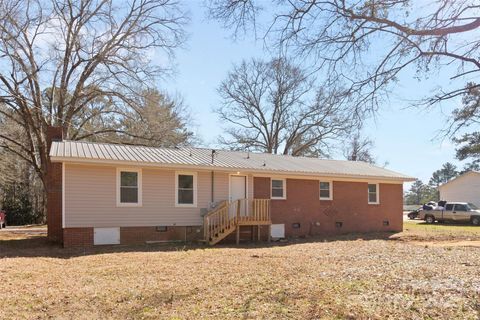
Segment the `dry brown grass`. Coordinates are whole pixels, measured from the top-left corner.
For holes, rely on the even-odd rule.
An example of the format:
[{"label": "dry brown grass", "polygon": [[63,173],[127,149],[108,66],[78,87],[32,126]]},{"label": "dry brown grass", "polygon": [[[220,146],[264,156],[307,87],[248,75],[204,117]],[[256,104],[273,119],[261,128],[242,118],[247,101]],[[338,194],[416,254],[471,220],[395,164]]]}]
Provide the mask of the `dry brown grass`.
[{"label": "dry brown grass", "polygon": [[319,239],[273,246],[247,246],[239,248],[223,246],[213,248],[152,246],[106,248],[85,250],[67,250],[47,245],[44,238],[5,238],[5,232],[0,234],[0,251],[0,273],[2,277],[0,288],[0,301],[4,302],[0,312],[0,318],[69,318],[82,319],[105,318],[146,319],[160,318],[169,319],[227,319],[232,318],[255,319],[339,319],[423,319],[427,318],[460,319],[478,319],[480,315],[480,249],[460,246],[447,248],[418,246],[405,241],[388,240],[388,235],[372,235],[362,240],[354,236],[340,237],[326,241]]}]

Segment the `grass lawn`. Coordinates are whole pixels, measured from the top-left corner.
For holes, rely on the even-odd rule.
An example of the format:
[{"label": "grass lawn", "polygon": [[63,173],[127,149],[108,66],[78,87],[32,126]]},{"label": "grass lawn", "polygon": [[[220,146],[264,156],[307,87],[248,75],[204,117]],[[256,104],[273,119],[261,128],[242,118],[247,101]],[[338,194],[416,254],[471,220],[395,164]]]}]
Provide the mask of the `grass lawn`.
[{"label": "grass lawn", "polygon": [[406,221],[404,224],[404,232],[396,235],[393,237],[398,237],[404,240],[412,240],[417,239],[423,241],[430,240],[443,241],[476,240],[480,240],[480,227],[476,226],[460,224],[442,224],[436,223],[432,224],[428,224],[424,222],[412,221]]},{"label": "grass lawn", "polygon": [[404,232],[397,234],[352,235],[328,239],[312,239],[271,246],[218,246],[213,248],[197,246],[179,247],[165,246],[111,247],[90,249],[68,250],[48,245],[43,237],[16,235],[0,232],[0,299],[3,303],[0,318],[64,318],[87,319],[102,318],[143,319],[239,319],[480,319],[480,248],[460,246],[444,247],[417,245],[422,242],[445,241],[455,234],[462,238],[467,231],[480,239],[480,228],[416,225],[406,222]]}]

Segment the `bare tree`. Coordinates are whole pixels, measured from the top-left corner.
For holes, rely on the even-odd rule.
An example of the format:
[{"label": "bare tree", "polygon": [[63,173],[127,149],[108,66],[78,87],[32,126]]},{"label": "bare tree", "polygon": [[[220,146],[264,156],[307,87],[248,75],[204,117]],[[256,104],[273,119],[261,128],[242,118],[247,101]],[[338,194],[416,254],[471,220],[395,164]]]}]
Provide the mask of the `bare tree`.
[{"label": "bare tree", "polygon": [[373,164],[376,162],[371,150],[374,146],[373,141],[368,138],[362,137],[359,130],[349,137],[344,146],[343,150],[344,156],[347,160],[352,161],[362,161],[367,162]]},{"label": "bare tree", "polygon": [[[312,0],[272,1],[248,0],[241,1],[229,0],[213,0],[209,2],[210,15],[230,26],[243,26],[251,24],[253,19],[257,19],[260,13],[271,15],[271,23],[266,26],[265,38],[280,48],[304,59],[309,58],[315,61],[317,67],[333,81],[340,81],[348,87],[350,93],[358,96],[359,108],[376,109],[380,100],[391,83],[396,81],[401,71],[408,70],[420,77],[427,75],[434,69],[439,68],[449,73],[453,84],[438,90],[421,102],[432,105],[442,101],[462,96],[474,87],[480,87],[479,83],[467,85],[468,80],[478,76],[480,71],[480,5],[478,0],[466,0],[452,1],[448,0],[428,1],[393,0],[328,0],[322,1]],[[240,32],[243,28],[236,28],[235,32]]]},{"label": "bare tree", "polygon": [[16,0],[8,1],[0,0],[0,101],[5,107],[0,110],[0,114],[18,127],[21,137],[17,139],[3,130],[0,131],[0,146],[31,164],[45,184],[48,173],[48,152],[45,134],[48,126],[61,126],[66,138],[79,139],[88,135],[118,131],[107,119],[129,117],[130,112],[139,109],[139,93],[153,85],[154,80],[163,74],[168,66],[151,63],[155,57],[171,57],[174,49],[181,45],[184,39],[183,27],[186,19],[178,3],[173,0],[135,0],[122,2],[113,0]]},{"label": "bare tree", "polygon": [[308,77],[305,71],[283,59],[275,59],[269,62],[252,59],[234,67],[218,90],[222,100],[222,106],[216,110],[222,120],[231,125],[226,130],[227,136],[220,141],[224,144],[239,149],[248,149],[277,154],[277,153],[294,155],[325,156],[332,141],[348,133],[355,124],[354,117],[349,109],[348,96],[343,94],[340,90],[336,92],[327,92],[320,89],[316,90],[313,85],[313,80]]}]

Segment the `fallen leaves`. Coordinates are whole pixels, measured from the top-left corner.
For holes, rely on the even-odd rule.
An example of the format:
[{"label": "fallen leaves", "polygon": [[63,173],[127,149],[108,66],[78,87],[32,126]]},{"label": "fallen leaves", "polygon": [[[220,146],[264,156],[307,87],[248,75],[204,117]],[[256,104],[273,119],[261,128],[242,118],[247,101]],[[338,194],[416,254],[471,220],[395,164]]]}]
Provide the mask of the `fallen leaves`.
[{"label": "fallen leaves", "polygon": [[41,242],[34,249],[17,242],[11,248],[6,241],[0,244],[0,269],[2,273],[0,301],[4,301],[0,318],[53,318],[198,319],[255,318],[270,319],[419,319],[428,318],[451,319],[479,319],[480,286],[478,267],[480,260],[480,248],[423,246],[412,245],[407,241],[395,241],[365,237],[361,240],[340,237],[326,242],[313,240],[282,245],[233,247],[223,246],[211,248],[197,247],[169,247],[165,246],[111,247],[72,251],[50,246],[38,239],[25,240]]}]

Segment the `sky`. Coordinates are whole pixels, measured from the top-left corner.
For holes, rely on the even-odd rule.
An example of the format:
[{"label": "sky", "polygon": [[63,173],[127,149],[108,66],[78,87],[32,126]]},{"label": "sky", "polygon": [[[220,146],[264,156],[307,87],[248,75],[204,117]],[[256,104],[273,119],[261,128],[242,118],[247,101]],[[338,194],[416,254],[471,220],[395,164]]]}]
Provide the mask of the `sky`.
[{"label": "sky", "polygon": [[[451,162],[462,168],[463,164],[455,159],[455,145],[447,139],[442,139],[440,132],[445,126],[449,111],[456,105],[450,105],[427,110],[410,107],[410,98],[427,94],[437,81],[450,78],[449,74],[439,73],[426,80],[419,81],[411,76],[408,72],[404,72],[395,88],[395,94],[391,95],[388,102],[384,104],[374,118],[368,120],[363,131],[375,144],[373,152],[380,164],[388,162],[387,168],[421,179],[426,183],[433,172],[441,167],[444,162]],[[177,51],[175,61],[177,65],[175,76],[158,84],[168,92],[181,94],[192,113],[194,131],[202,140],[204,146],[214,146],[218,136],[222,134],[222,125],[213,110],[219,103],[219,97],[216,90],[234,64],[239,63],[244,59],[268,57],[263,47],[263,42],[256,42],[253,36],[235,42],[231,39],[229,30],[224,30],[218,22],[210,21],[206,18],[204,9],[200,5],[200,1],[189,1],[191,21],[187,28],[189,38],[184,49]],[[341,154],[334,154],[332,158],[341,159]]]}]

